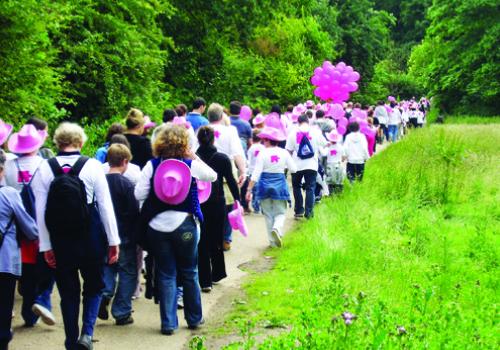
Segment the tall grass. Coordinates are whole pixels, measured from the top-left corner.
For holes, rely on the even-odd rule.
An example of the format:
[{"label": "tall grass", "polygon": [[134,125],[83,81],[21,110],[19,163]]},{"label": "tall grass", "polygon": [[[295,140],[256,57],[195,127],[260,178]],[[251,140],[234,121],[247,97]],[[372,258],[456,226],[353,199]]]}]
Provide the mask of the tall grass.
[{"label": "tall grass", "polygon": [[[462,126],[435,126],[417,131],[369,161],[364,182],[347,188],[341,197],[326,201],[317,208],[316,218],[299,225],[285,240],[285,248],[277,254],[277,265],[269,273],[253,278],[246,287],[249,295],[249,303],[241,307],[233,319],[251,319],[261,325],[291,324],[291,330],[265,340],[259,347],[263,349],[363,349],[370,348],[449,349],[498,348],[500,344],[498,328],[499,274],[498,270],[500,214],[500,151],[498,147],[500,128],[488,126]],[[246,345],[239,343],[227,348],[238,348]]]}]

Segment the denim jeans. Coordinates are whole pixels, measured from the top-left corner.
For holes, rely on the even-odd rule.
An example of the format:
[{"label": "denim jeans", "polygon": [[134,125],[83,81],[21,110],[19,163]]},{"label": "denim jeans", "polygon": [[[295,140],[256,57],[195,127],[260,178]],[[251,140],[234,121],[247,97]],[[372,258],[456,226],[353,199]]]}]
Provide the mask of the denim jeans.
[{"label": "denim jeans", "polygon": [[184,315],[188,325],[195,326],[201,322],[202,318],[202,308],[200,290],[198,279],[198,269],[197,265],[199,232],[193,217],[189,216],[177,229],[171,232],[161,232],[153,230],[150,226],[147,233],[148,240],[151,244],[151,253],[155,260],[155,266],[157,273],[157,279],[160,309],[161,323],[162,330],[173,330],[178,328],[177,309],[177,273],[179,273],[183,284]]},{"label": "denim jeans", "polygon": [[[103,265],[99,263],[95,264],[84,265],[77,268],[61,268],[58,266],[55,271],[56,282],[61,298],[60,302],[66,336],[65,345],[67,350],[73,350],[80,334],[85,335],[93,336],[94,329],[104,285],[103,280]],[[81,287],[79,273],[83,282],[83,302],[82,327],[80,333],[79,324],[80,300]]]},{"label": "denim jeans", "polygon": [[[225,219],[224,228],[224,241],[227,242],[232,242],[232,228],[226,215]],[[231,205],[227,205],[226,208],[227,213],[228,213],[233,210],[233,206]]]},{"label": "denim jeans", "polygon": [[283,228],[285,220],[285,216],[287,207],[287,200],[276,200],[268,198],[261,201],[262,212],[265,218],[266,222],[267,231],[269,240],[271,246],[276,246],[276,243],[273,238],[271,232],[274,230],[276,230],[280,236],[283,236]]},{"label": "denim jeans", "polygon": [[255,184],[252,190],[252,206],[253,210],[257,213],[260,213],[261,209],[260,202],[257,198],[257,196],[256,196],[258,188],[257,189],[258,184],[259,183]]},{"label": "denim jeans", "polygon": [[[104,281],[105,287],[103,291],[103,298],[111,299],[114,296],[111,312],[113,317],[118,320],[128,317],[132,312],[132,296],[133,296],[137,286],[137,251],[135,245],[122,245],[120,248],[119,259],[117,263],[112,265],[106,265],[104,268]],[[117,284],[117,277],[118,279],[118,287]]]},{"label": "denim jeans", "polygon": [[357,180],[362,181],[364,172],[364,164],[359,164],[347,163],[346,169],[348,180],[352,183]]},{"label": "denim jeans", "polygon": [[396,142],[398,138],[398,125],[389,125],[388,128],[389,140],[392,142]]},{"label": "denim jeans", "polygon": [[[307,218],[313,216],[313,209],[315,201],[315,190],[317,174],[317,171],[313,170],[303,170],[292,174],[292,182],[293,192],[295,203],[294,210],[296,214],[304,214]],[[305,201],[305,211],[304,208],[304,201],[302,193],[302,179],[304,179]]]}]

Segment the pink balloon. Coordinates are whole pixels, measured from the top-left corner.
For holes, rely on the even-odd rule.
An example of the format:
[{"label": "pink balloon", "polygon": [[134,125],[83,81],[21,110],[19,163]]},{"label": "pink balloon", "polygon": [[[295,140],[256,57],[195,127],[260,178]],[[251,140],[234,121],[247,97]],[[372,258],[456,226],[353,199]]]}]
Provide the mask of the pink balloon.
[{"label": "pink balloon", "polygon": [[322,85],[327,85],[331,80],[330,76],[328,74],[324,74],[320,77],[320,81]]},{"label": "pink balloon", "polygon": [[342,92],[348,92],[349,87],[348,85],[344,83],[345,84],[341,84],[340,89]]},{"label": "pink balloon", "polygon": [[337,128],[337,132],[342,135],[344,135],[346,132],[346,127],[344,126],[339,125]]},{"label": "pink balloon", "polygon": [[[344,117],[345,113],[345,112],[341,105],[336,103],[334,104],[332,104],[330,108],[330,113],[334,118],[339,120],[339,121]],[[348,125],[347,124],[347,120],[345,120],[345,122],[344,126]]]},{"label": "pink balloon", "polygon": [[354,71],[352,66],[346,66],[345,71],[347,73],[352,73]]},{"label": "pink balloon", "polygon": [[334,69],[333,73],[331,73],[332,79],[334,80],[338,80],[336,81],[340,80],[341,76],[341,72],[340,72],[336,69]]},{"label": "pink balloon", "polygon": [[359,80],[360,78],[360,74],[357,72],[352,72],[350,77],[351,79],[351,81],[355,82]]},{"label": "pink balloon", "polygon": [[349,74],[347,73],[342,73],[340,81],[343,83],[348,83],[349,81]]},{"label": "pink balloon", "polygon": [[343,71],[346,67],[346,64],[342,61],[340,62],[335,66],[338,68],[338,69]]},{"label": "pink balloon", "polygon": [[316,87],[318,88],[315,88],[313,93],[314,93],[315,96],[320,97],[321,97],[322,92],[322,88],[320,87]]},{"label": "pink balloon", "polygon": [[252,109],[248,106],[245,105],[241,107],[240,114],[240,118],[247,121],[251,118],[252,114]]},{"label": "pink balloon", "polygon": [[[337,122],[339,126],[343,126],[344,128],[348,125],[348,121],[346,117],[345,119],[345,116],[342,116],[342,118],[341,116],[339,120],[338,118],[338,122]],[[345,115],[345,111],[344,114]]]},{"label": "pink balloon", "polygon": [[318,75],[314,75],[311,79],[311,83],[314,85],[319,86],[320,84],[320,79]]},{"label": "pink balloon", "polygon": [[325,68],[324,69],[324,70],[331,78],[333,75],[336,71],[334,67],[333,66],[329,66]]},{"label": "pink balloon", "polygon": [[367,112],[359,108],[354,108],[352,111],[352,116],[354,116],[360,119],[366,119],[367,117]]},{"label": "pink balloon", "polygon": [[329,61],[324,61],[322,67],[325,70],[330,67],[333,67],[332,63]]},{"label": "pink balloon", "polygon": [[348,91],[350,92],[354,92],[358,90],[358,84],[354,82],[350,82],[346,85],[348,85]]},{"label": "pink balloon", "polygon": [[320,75],[323,73],[323,69],[321,67],[317,67],[316,69],[315,67],[314,74],[319,76]]}]

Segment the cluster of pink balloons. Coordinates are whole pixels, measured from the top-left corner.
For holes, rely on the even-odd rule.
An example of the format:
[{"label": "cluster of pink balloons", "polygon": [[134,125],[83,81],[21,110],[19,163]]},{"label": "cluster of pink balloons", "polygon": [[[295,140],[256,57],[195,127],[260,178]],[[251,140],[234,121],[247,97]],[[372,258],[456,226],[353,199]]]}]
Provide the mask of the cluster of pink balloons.
[{"label": "cluster of pink balloons", "polygon": [[310,81],[315,86],[314,95],[325,101],[332,101],[336,103],[340,103],[348,100],[351,92],[354,92],[358,90],[358,85],[356,82],[360,79],[360,75],[351,66],[347,66],[344,62],[339,62],[335,67],[330,61],[325,61],[322,66],[318,67],[314,70],[314,74]]}]

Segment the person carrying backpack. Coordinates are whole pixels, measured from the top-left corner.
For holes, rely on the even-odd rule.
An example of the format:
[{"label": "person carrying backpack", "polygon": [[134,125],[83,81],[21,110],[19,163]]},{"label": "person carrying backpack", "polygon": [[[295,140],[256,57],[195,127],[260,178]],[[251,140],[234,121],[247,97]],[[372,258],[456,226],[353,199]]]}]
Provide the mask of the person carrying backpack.
[{"label": "person carrying backpack", "polygon": [[[11,327],[14,302],[16,280],[21,276],[21,260],[17,228],[22,231],[23,238],[30,240],[36,240],[38,235],[36,224],[33,219],[24,209],[19,193],[13,188],[0,186],[0,350],[8,350],[8,345],[12,338],[12,332]],[[0,148],[0,181],[3,181],[6,158],[6,155]]]},{"label": "person carrying backpack", "polygon": [[[318,153],[320,149],[326,146],[327,142],[319,129],[311,127],[307,115],[303,114],[298,119],[299,126],[295,131],[290,133],[288,136],[285,148],[293,155],[293,159],[297,167],[297,172],[292,175],[292,185],[295,202],[294,209],[296,218],[304,217],[309,218],[313,218],[313,208],[315,201],[315,188],[319,162],[318,161]],[[306,192],[305,204],[302,193],[302,187]]]},{"label": "person carrying backpack", "polygon": [[[66,349],[93,349],[92,339],[104,285],[103,272],[106,256],[109,264],[115,264],[118,258],[120,241],[111,197],[102,165],[97,160],[83,157],[80,152],[86,139],[86,135],[81,127],[72,123],[63,123],[55,130],[54,141],[59,151],[56,157],[42,164],[33,182],[36,200],[36,212],[40,237],[40,250],[49,266],[55,270],[55,277],[61,300],[61,306],[66,338],[65,343]],[[83,310],[81,331],[78,322],[80,306],[80,276],[83,281]]]},{"label": "person carrying backpack", "polygon": [[[55,325],[55,319],[51,311],[51,295],[54,282],[53,275],[44,261],[39,257],[38,240],[31,241],[22,237],[20,241],[22,262],[22,275],[19,282],[19,291],[23,298],[21,314],[27,327],[33,327],[41,316],[43,322],[48,325]],[[6,185],[14,188],[19,191],[25,208],[28,214],[36,221],[34,189],[32,187],[32,181],[44,159],[38,155],[39,150],[43,145],[47,136],[46,130],[38,131],[34,125],[27,124],[23,126],[19,132],[12,135],[9,140],[8,147],[11,152],[18,155],[18,158],[6,161],[5,178]],[[26,236],[21,232],[21,237]]]}]

